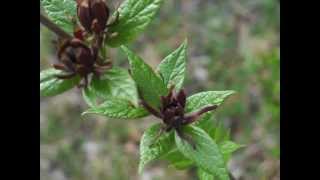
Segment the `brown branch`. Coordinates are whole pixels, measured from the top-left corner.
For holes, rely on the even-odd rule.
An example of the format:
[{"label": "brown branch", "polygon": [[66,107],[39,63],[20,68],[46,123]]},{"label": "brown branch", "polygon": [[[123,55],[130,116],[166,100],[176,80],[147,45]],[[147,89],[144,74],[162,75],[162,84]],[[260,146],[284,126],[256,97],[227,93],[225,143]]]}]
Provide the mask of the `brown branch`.
[{"label": "brown branch", "polygon": [[56,34],[60,37],[62,38],[71,39],[72,37],[72,36],[63,30],[50,20],[42,14],[40,12],[40,22],[45,26]]}]

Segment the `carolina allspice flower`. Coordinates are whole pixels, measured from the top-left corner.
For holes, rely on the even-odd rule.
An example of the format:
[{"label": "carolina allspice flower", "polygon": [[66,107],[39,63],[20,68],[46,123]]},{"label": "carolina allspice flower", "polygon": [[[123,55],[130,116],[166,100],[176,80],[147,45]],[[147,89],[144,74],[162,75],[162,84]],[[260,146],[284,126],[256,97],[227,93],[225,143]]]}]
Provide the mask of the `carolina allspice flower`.
[{"label": "carolina allspice flower", "polygon": [[189,114],[185,114],[186,99],[186,95],[184,90],[183,89],[181,90],[177,93],[175,92],[173,86],[169,89],[169,94],[166,96],[161,96],[161,105],[159,110],[157,110],[152,107],[143,100],[142,99],[142,104],[145,108],[148,111],[155,116],[161,119],[166,126],[160,131],[164,130],[167,132],[173,129],[177,132],[180,137],[185,139],[189,141],[190,143],[190,139],[183,135],[181,130],[182,126],[190,124],[198,120],[201,115],[209,111],[211,111],[217,108],[218,107],[217,105],[213,105],[205,107],[195,112]]},{"label": "carolina allspice flower", "polygon": [[85,80],[84,86],[87,86],[88,82],[88,74],[93,73],[98,76],[106,69],[110,69],[111,65],[110,61],[104,64],[97,64],[96,57],[93,52],[91,48],[90,48],[82,41],[74,37],[73,39],[65,41],[59,49],[58,54],[58,58],[61,63],[59,64],[55,64],[52,66],[56,69],[62,70],[69,74],[58,75],[57,77],[62,79],[66,79],[71,78],[77,74]]},{"label": "carolina allspice flower", "polygon": [[76,72],[82,76],[84,76],[89,73],[95,61],[91,52],[91,49],[80,40],[75,38],[73,39],[65,42],[60,48],[58,52],[58,57],[60,61],[68,66],[69,64],[70,68],[70,69],[74,69]]},{"label": "carolina allspice flower", "polygon": [[83,27],[86,31],[91,32],[99,33],[103,32],[106,27],[107,22],[109,17],[109,9],[104,0],[77,0],[77,14],[80,22]]}]

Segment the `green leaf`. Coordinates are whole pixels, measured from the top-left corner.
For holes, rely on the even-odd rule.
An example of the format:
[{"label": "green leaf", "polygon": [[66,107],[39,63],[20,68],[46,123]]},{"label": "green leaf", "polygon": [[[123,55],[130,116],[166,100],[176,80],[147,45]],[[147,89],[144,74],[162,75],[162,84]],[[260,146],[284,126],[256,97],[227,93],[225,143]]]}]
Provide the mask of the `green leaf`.
[{"label": "green leaf", "polygon": [[169,167],[171,166],[179,170],[184,170],[190,168],[194,163],[190,160],[183,160],[175,162],[170,162],[173,164],[169,166]]},{"label": "green leaf", "polygon": [[161,124],[155,124],[147,129],[144,133],[141,139],[140,146],[140,156],[139,169],[139,173],[143,173],[142,172],[146,164],[156,159],[157,159],[171,151],[175,144],[174,143],[173,135],[172,131],[168,133],[163,133],[157,140],[155,139],[158,135],[161,127]]},{"label": "green leaf", "polygon": [[90,85],[88,86],[87,87],[82,89],[82,94],[83,98],[89,107],[95,107],[99,104],[98,101],[99,99],[95,91],[95,89],[94,91]]},{"label": "green leaf", "polygon": [[220,144],[219,145],[221,151],[224,157],[225,162],[227,162],[230,158],[233,152],[234,152],[240,148],[245,146],[241,145],[240,145],[234,142],[230,141],[225,141]]},{"label": "green leaf", "polygon": [[[227,162],[230,158],[232,153],[239,149],[240,148],[244,146],[235,143],[231,141],[225,141],[220,144],[219,143],[219,148],[224,158],[225,162]],[[213,180],[215,179],[213,175],[207,172],[200,168],[198,168],[197,172],[199,179],[200,180]]]},{"label": "green leaf", "polygon": [[40,72],[40,96],[54,96],[62,93],[72,88],[77,85],[80,81],[80,77],[78,76],[73,77],[75,78],[65,79],[60,79],[55,76],[59,74],[63,74],[63,72],[62,71],[51,68],[50,69],[44,70]]},{"label": "green leaf", "polygon": [[212,133],[210,134],[213,139],[215,139],[215,140],[219,145],[221,142],[228,141],[230,138],[230,130],[229,130],[225,128],[223,123],[219,122],[218,122],[214,124],[216,125],[215,126],[214,131],[210,132]]},{"label": "green leaf", "polygon": [[117,35],[111,38],[106,38],[106,43],[110,46],[117,47],[123,44],[126,44],[133,40],[142,32],[143,32],[153,19],[155,15],[158,11],[163,0],[127,0],[122,3],[118,10],[119,14],[119,19],[118,23],[113,26],[109,27],[109,32],[113,33],[117,33]]},{"label": "green leaf", "polygon": [[173,52],[164,59],[158,66],[158,71],[161,76],[162,76],[163,80],[167,87],[169,89],[171,85],[175,85],[175,87],[177,90],[181,88],[183,84],[185,77],[186,72],[187,44],[187,40],[185,40],[183,44]]},{"label": "green leaf", "polygon": [[205,107],[209,105],[218,105],[218,106],[223,103],[226,98],[235,93],[235,91],[227,90],[229,91],[208,91],[195,94],[187,98],[186,111],[187,112],[193,112]]},{"label": "green leaf", "polygon": [[93,76],[92,80],[89,86],[83,90],[83,96],[89,106],[92,107],[96,106],[100,103],[96,102],[99,100],[103,102],[104,101],[111,97],[115,97],[119,98],[126,99],[132,103],[136,106],[138,105],[138,95],[135,82],[134,81],[129,74],[127,70],[122,69],[120,68],[114,67],[111,69],[106,71],[100,78]]},{"label": "green leaf", "polygon": [[194,149],[192,145],[187,142],[179,137],[175,131],[175,138],[176,144],[180,152],[185,156],[191,159],[198,166],[204,170],[218,177],[222,180],[229,180],[228,172],[226,168],[226,165],[224,161],[223,156],[220,151],[218,146],[212,138],[203,130],[197,127],[193,126],[185,126],[183,131],[186,135],[190,135],[192,139],[195,143],[196,148]]},{"label": "green leaf", "polygon": [[72,22],[72,18],[76,17],[76,1],[74,0],[40,0],[42,6],[46,12],[49,18],[50,19],[56,24],[64,30],[72,35],[74,26]]},{"label": "green leaf", "polygon": [[[221,105],[225,100],[228,97],[234,93],[234,91],[206,91],[208,92],[203,92],[195,94],[187,98],[186,110],[187,114],[193,112],[210,105]],[[202,115],[199,120],[198,120],[193,124],[203,129],[214,139],[213,131],[214,125],[212,117],[213,113],[214,112],[210,111]]]},{"label": "green leaf", "polygon": [[167,160],[171,163],[170,167],[171,166],[177,169],[182,170],[186,169],[190,167],[194,164],[191,160],[187,158],[176,148],[175,147],[172,151],[165,155],[160,159],[164,159]]},{"label": "green leaf", "polygon": [[214,180],[215,179],[213,175],[207,172],[200,168],[198,168],[197,171],[197,173],[199,180]]},{"label": "green leaf", "polygon": [[140,107],[136,107],[126,99],[114,98],[109,97],[104,103],[94,107],[92,107],[83,113],[82,114],[82,115],[89,114],[97,114],[105,116],[109,118],[126,119],[134,119],[144,117],[148,115],[148,112],[143,109],[145,108]]},{"label": "green leaf", "polygon": [[199,120],[192,124],[206,131],[206,133],[210,135],[214,140],[213,136],[211,136],[211,135],[215,128],[214,117],[213,119],[213,114],[209,112],[210,113],[207,113],[201,116]]},{"label": "green leaf", "polygon": [[167,95],[168,91],[162,80],[160,78],[153,70],[149,65],[144,62],[141,58],[136,55],[126,47],[122,46],[121,48],[126,54],[128,58],[130,66],[131,74],[132,77],[135,81],[142,96],[145,101],[155,108],[159,108],[160,104],[160,96]]},{"label": "green leaf", "polygon": [[205,130],[208,135],[210,135],[211,138],[214,139],[217,144],[220,144],[221,142],[228,141],[230,138],[230,130],[225,128],[223,124],[223,123],[216,121],[213,117],[212,119],[212,114],[207,114],[209,115],[206,115],[198,121],[195,122],[194,125],[201,128],[201,129]]}]

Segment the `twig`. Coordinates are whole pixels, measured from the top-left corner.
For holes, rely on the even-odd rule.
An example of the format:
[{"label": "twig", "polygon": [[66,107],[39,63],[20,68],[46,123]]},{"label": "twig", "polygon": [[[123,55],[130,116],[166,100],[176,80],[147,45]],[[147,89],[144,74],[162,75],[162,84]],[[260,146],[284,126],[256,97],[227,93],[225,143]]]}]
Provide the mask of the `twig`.
[{"label": "twig", "polygon": [[46,17],[42,14],[40,12],[40,22],[49,29],[62,38],[64,38],[71,39],[72,37],[72,36],[63,30],[59,27]]}]

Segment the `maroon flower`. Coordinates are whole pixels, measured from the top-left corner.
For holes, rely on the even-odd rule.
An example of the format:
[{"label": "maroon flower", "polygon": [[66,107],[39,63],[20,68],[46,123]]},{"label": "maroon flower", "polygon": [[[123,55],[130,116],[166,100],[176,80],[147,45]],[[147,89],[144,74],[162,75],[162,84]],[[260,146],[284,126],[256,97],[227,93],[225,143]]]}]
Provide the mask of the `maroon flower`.
[{"label": "maroon flower", "polygon": [[142,99],[142,104],[145,108],[148,111],[155,116],[161,119],[165,125],[165,127],[161,130],[160,134],[164,131],[168,132],[169,131],[173,129],[177,132],[180,137],[186,140],[191,141],[191,139],[184,135],[183,135],[181,127],[192,123],[199,119],[200,116],[205,113],[209,111],[211,111],[217,108],[218,106],[216,105],[208,106],[201,109],[195,112],[188,114],[185,113],[186,97],[185,91],[183,89],[181,90],[177,93],[175,92],[173,87],[171,87],[167,96],[161,96],[161,103],[159,111],[155,109],[148,104],[143,100]]},{"label": "maroon flower", "polygon": [[103,32],[107,25],[107,22],[109,18],[109,9],[104,0],[77,0],[77,14],[80,22],[84,29],[89,32],[93,32],[98,33]]},{"label": "maroon flower", "polygon": [[70,39],[72,40],[67,40],[63,43],[59,49],[58,54],[58,58],[61,63],[59,64],[54,64],[53,67],[60,70],[67,72],[67,74],[59,75],[57,77],[62,79],[66,79],[74,77],[76,75],[78,75],[85,80],[84,86],[87,86],[88,82],[88,76],[91,72],[98,76],[104,71],[102,70],[108,69],[112,66],[110,62],[103,64],[97,64],[96,57],[93,52],[91,48],[90,48],[82,41],[76,38]]}]

